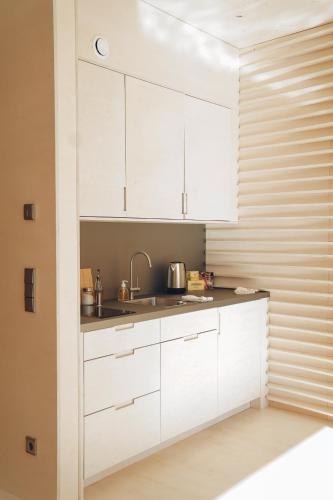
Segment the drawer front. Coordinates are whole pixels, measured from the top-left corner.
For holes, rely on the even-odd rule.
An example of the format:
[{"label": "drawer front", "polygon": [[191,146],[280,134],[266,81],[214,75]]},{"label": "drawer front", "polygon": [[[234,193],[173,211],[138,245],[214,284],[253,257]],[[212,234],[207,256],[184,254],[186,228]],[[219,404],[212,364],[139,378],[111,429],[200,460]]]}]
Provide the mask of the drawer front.
[{"label": "drawer front", "polygon": [[120,325],[116,327],[93,331],[84,333],[84,361],[117,353],[132,349],[158,343],[160,342],[160,320],[150,320],[136,323],[129,323],[125,325]]},{"label": "drawer front", "polygon": [[95,475],[160,443],[160,393],[157,392],[134,400],[133,404],[119,409],[111,408],[85,417],[84,426],[85,431],[84,448],[84,475],[86,479]]},{"label": "drawer front", "polygon": [[117,405],[137,397],[160,390],[160,344],[121,352],[113,355],[84,362],[84,397],[85,415],[113,406]]},{"label": "drawer front", "polygon": [[218,315],[218,311],[215,307],[211,309],[205,310],[182,314],[161,319],[161,341],[165,341],[174,339],[193,334],[214,330],[218,330],[219,320]]},{"label": "drawer front", "polygon": [[243,333],[244,335],[248,335],[248,332],[262,331],[267,322],[268,299],[264,298],[258,300],[241,303],[219,308],[221,335],[225,329],[226,330],[233,328],[233,329]]}]

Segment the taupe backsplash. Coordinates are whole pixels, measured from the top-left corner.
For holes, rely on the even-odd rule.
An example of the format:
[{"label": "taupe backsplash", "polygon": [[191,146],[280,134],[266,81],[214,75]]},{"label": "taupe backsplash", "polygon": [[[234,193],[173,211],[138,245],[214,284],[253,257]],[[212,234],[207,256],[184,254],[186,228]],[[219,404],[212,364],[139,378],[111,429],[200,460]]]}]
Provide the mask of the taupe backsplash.
[{"label": "taupe backsplash", "polygon": [[129,279],[129,267],[130,259],[134,252],[141,250],[147,251],[151,257],[153,266],[150,270],[146,260],[143,256],[137,256],[134,265],[134,280],[139,275],[140,294],[161,292],[165,290],[167,264],[171,261],[184,261],[188,270],[195,269],[203,270],[205,266],[205,225],[199,224],[188,224],[125,222],[107,222],[83,221],[80,226],[81,232],[81,268],[90,267],[95,271],[100,267],[103,282],[105,298],[115,298],[122,279]]}]

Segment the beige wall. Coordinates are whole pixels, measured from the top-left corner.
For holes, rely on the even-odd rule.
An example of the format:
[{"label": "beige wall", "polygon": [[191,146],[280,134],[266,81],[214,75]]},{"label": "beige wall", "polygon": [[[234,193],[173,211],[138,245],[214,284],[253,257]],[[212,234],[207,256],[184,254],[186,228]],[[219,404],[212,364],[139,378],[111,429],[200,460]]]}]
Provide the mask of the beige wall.
[{"label": "beige wall", "polygon": [[[1,138],[0,228],[1,234],[0,254],[2,263],[0,301],[1,305],[0,368],[0,431],[1,435],[0,458],[0,487],[26,500],[47,500],[56,498],[57,463],[56,320],[56,273],[54,129],[53,38],[52,0],[30,0],[23,2],[1,0],[0,12],[1,76],[0,82],[1,110],[0,134]],[[33,314],[24,312],[23,291],[23,267],[37,267],[37,313]],[[22,207],[25,202],[33,202],[37,204],[38,216],[35,222],[25,222],[22,217]],[[25,435],[35,436],[38,440],[38,457],[32,457],[24,452]]]},{"label": "beige wall", "polygon": [[242,285],[269,289],[271,293],[270,309],[269,364],[268,397],[272,404],[280,404],[333,419],[333,335],[333,257],[333,214],[332,210],[333,192],[333,89],[332,85],[333,65],[333,23],[325,25],[261,44],[243,51],[240,58],[240,150],[239,173],[239,224],[226,227],[210,226],[207,230],[207,267],[219,276],[218,284],[228,286]]}]

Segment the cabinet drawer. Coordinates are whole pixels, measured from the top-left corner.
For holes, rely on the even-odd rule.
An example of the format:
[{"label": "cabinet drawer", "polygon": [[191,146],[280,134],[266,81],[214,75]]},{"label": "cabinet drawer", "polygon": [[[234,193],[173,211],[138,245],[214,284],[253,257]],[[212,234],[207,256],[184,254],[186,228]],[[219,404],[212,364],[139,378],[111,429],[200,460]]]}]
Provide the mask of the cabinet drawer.
[{"label": "cabinet drawer", "polygon": [[213,308],[206,310],[199,311],[163,318],[161,320],[161,341],[170,340],[193,334],[214,330],[218,330],[219,321],[217,308]]},{"label": "cabinet drawer", "polygon": [[117,353],[136,348],[158,343],[160,342],[160,320],[152,320],[142,322],[125,324],[110,328],[84,333],[84,361]]},{"label": "cabinet drawer", "polygon": [[109,468],[160,443],[160,392],[155,393],[136,399],[129,405],[119,409],[111,408],[85,417],[84,426],[85,430],[84,449],[84,474],[85,478],[91,477]]},{"label": "cabinet drawer", "polygon": [[255,332],[262,329],[266,324],[267,320],[267,309],[268,307],[266,298],[223,307],[219,309],[220,319],[220,333],[223,334],[223,330],[230,328],[231,321],[232,323],[232,327],[238,331],[243,331],[245,336],[249,332]]},{"label": "cabinet drawer", "polygon": [[84,362],[84,395],[85,415],[113,406],[117,405],[137,397],[156,391],[160,389],[160,344],[147,347],[124,351],[117,354]]}]

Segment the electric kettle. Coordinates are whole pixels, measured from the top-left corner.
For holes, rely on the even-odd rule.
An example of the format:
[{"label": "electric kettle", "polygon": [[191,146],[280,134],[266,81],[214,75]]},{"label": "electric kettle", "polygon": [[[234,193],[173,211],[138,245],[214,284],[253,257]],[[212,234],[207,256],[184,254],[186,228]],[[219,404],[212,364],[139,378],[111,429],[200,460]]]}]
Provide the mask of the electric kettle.
[{"label": "electric kettle", "polygon": [[167,290],[169,293],[173,293],[177,294],[184,293],[186,288],[186,270],[185,263],[181,262],[170,262],[168,267]]}]

